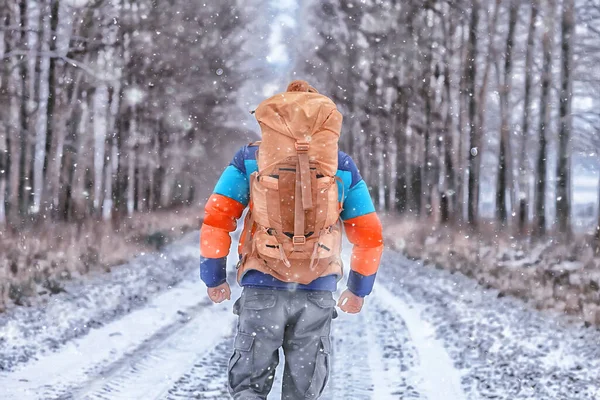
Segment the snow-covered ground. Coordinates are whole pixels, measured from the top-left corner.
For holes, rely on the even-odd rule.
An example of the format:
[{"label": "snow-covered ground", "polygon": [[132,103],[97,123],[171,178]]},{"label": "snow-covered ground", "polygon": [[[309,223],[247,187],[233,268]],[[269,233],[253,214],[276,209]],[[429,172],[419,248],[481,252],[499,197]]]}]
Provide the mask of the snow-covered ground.
[{"label": "snow-covered ground", "polygon": [[[385,252],[375,291],[368,297],[364,311],[356,316],[342,314],[334,321],[331,376],[323,400],[352,399],[428,399],[432,400],[493,399],[600,399],[600,332],[594,328],[584,328],[549,314],[543,314],[514,299],[499,297],[497,291],[485,290],[469,279],[408,260],[398,253]],[[143,256],[109,274],[98,275],[85,282],[73,282],[66,293],[58,295],[47,305],[26,309],[22,308],[0,317],[0,399],[227,399],[226,367],[231,351],[235,322],[230,303],[211,305],[198,278],[198,237],[197,232],[168,248],[161,254]],[[278,389],[269,398],[278,399]],[[233,296],[239,296],[240,290],[236,288]]]}]

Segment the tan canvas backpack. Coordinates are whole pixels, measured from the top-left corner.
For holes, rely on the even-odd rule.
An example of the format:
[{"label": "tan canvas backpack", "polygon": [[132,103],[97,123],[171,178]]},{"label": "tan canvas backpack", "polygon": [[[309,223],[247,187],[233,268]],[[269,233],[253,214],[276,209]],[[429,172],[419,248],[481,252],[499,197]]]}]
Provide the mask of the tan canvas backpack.
[{"label": "tan canvas backpack", "polygon": [[250,184],[250,212],[246,218],[243,236],[242,258],[238,275],[240,279],[247,270],[254,269],[267,273],[282,281],[306,284],[321,276],[342,273],[340,257],[341,247],[341,230],[338,217],[341,211],[336,174],[338,166],[338,142],[343,118],[330,98],[312,91],[285,92],[274,96],[261,103],[254,113],[263,132],[257,155],[258,171],[252,174]]}]

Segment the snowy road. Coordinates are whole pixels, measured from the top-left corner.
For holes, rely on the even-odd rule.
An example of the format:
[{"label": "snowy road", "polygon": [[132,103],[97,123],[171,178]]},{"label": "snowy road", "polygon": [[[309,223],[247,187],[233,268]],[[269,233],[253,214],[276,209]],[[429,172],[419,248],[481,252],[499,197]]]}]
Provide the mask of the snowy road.
[{"label": "snowy road", "polygon": [[[484,290],[467,279],[410,261],[397,253],[389,252],[385,254],[375,293],[368,298],[364,312],[356,316],[341,315],[334,321],[331,377],[323,399],[329,400],[346,399],[423,399],[438,400],[487,399],[600,399],[600,332],[573,325],[551,316],[541,314],[512,299],[498,298],[497,292]],[[236,320],[231,311],[232,302],[216,306],[210,305],[195,273],[191,272],[181,282],[152,296],[143,304],[108,320],[83,334],[66,340],[53,351],[40,352],[0,373],[0,399],[227,399],[226,382],[226,366],[230,355]],[[184,246],[191,255],[197,243],[197,235],[171,251],[181,251]],[[1,357],[8,355],[11,345],[0,346]],[[0,326],[0,334],[6,334],[6,326]],[[279,398],[275,390],[270,399]]]}]

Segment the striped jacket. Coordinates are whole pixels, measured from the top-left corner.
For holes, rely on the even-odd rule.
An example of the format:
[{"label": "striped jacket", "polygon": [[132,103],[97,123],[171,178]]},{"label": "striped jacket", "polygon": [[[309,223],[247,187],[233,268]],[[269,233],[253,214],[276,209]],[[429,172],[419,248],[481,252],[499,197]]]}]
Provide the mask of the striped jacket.
[{"label": "striped jacket", "polygon": [[[226,282],[226,260],[231,244],[230,233],[236,229],[237,222],[249,202],[249,190],[250,175],[257,170],[256,154],[258,146],[247,145],[241,148],[236,154],[230,165],[225,169],[205,207],[205,218],[201,230],[201,278],[208,287],[214,287]],[[382,228],[367,187],[352,159],[346,154],[340,151],[338,157],[339,196],[343,204],[343,210],[340,216],[344,224],[346,235],[353,246],[348,284],[349,290],[359,296],[363,297],[371,293],[383,249]],[[323,276],[306,285],[282,282],[269,275],[250,269],[241,279],[240,284],[244,286],[283,289],[320,290],[335,291],[339,277],[335,275]]]}]

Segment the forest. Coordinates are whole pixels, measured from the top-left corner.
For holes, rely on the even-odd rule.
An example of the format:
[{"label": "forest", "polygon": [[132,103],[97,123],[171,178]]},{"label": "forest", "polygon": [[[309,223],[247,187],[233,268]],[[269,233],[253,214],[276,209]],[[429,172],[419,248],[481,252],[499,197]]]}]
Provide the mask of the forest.
[{"label": "forest", "polygon": [[[600,146],[599,69],[600,4],[593,0],[384,1],[341,2],[328,0],[304,5],[312,23],[303,27],[294,71],[309,77],[337,102],[346,117],[342,148],[354,155],[380,209],[436,218],[441,222],[458,221],[472,227],[484,222],[543,237],[548,229],[567,233],[572,230],[574,165],[594,171]],[[4,0],[0,44],[2,66],[0,148],[0,224],[18,225],[37,219],[81,220],[90,217],[105,218],[193,202],[211,169],[206,161],[228,135],[245,137],[246,132],[235,132],[227,117],[251,69],[251,37],[239,35],[252,27],[256,7],[231,0],[198,7],[193,2],[117,1]]]},{"label": "forest", "polygon": [[600,68],[600,2],[583,0],[472,0],[464,1],[407,1],[315,2],[306,10],[311,22],[299,28],[308,40],[302,42],[296,62],[300,75],[313,76],[340,107],[345,118],[342,147],[354,157],[382,216],[387,246],[440,269],[467,276],[485,288],[498,289],[498,297],[514,296],[542,309],[550,309],[582,319],[587,324],[600,324],[600,300],[598,296],[600,237]]},{"label": "forest", "polygon": [[[281,1],[263,7],[260,2],[227,0],[217,2],[136,0],[2,0],[0,7],[0,229],[0,298],[20,299],[23,292],[35,292],[35,282],[54,288],[53,277],[86,272],[97,264],[107,268],[170,239],[171,231],[197,230],[203,206],[219,174],[240,145],[259,139],[259,128],[250,113],[262,99],[280,91],[291,79],[304,78],[335,101],[345,118],[340,148],[354,157],[388,229],[400,229],[397,247],[419,258],[463,269],[485,283],[493,279],[479,267],[483,246],[495,247],[490,268],[500,268],[507,258],[524,265],[524,254],[551,254],[535,260],[543,269],[569,259],[594,270],[600,241],[600,29],[600,2],[593,0],[439,0]],[[565,275],[563,269],[551,273],[551,282]],[[520,282],[511,279],[499,286],[512,288]],[[504,243],[519,254],[504,254]],[[534,272],[534,284],[546,272]],[[530,292],[528,285],[516,295]]]},{"label": "forest", "polygon": [[600,60],[600,5],[597,1],[555,0],[471,0],[465,1],[360,2],[324,1],[314,7],[315,40],[305,48],[315,49],[313,56],[304,60],[302,68],[326,84],[327,90],[344,109],[346,133],[343,145],[359,162],[362,174],[372,187],[378,208],[466,226],[474,229],[483,224],[492,224],[496,229],[544,237],[549,231],[570,234],[573,228],[574,179],[581,170],[597,171],[600,130],[600,71],[596,66]]},{"label": "forest", "polygon": [[[3,0],[0,10],[0,57],[2,61],[0,96],[0,226],[6,224],[14,228],[39,220],[82,221],[88,218],[119,219],[134,212],[191,204],[210,173],[203,169],[212,152],[237,132],[223,123],[242,82],[248,56],[243,47],[250,38],[239,35],[250,23],[248,13],[241,15],[234,0],[208,4],[184,1],[91,0]],[[220,135],[208,134],[218,130]]]}]

